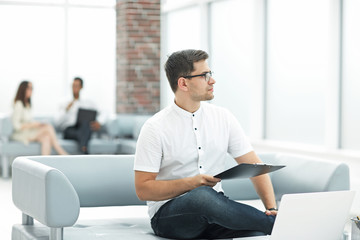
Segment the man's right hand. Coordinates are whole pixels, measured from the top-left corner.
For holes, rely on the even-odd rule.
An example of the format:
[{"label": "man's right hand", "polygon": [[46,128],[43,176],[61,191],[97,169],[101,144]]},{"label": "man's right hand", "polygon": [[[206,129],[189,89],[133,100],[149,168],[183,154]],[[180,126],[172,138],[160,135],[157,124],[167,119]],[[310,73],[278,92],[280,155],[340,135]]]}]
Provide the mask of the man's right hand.
[{"label": "man's right hand", "polygon": [[194,184],[194,188],[202,186],[207,186],[214,187],[217,183],[221,181],[221,179],[209,175],[201,174],[200,174],[193,177]]},{"label": "man's right hand", "polygon": [[72,101],[67,105],[66,110],[67,111],[69,111],[72,106],[74,102],[74,100]]}]

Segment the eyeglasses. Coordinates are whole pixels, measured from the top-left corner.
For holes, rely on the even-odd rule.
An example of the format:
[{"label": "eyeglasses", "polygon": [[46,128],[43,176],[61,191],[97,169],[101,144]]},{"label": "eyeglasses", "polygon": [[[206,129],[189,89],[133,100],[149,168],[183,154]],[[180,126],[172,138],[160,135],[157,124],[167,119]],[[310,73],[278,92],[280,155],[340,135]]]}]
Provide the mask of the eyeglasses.
[{"label": "eyeglasses", "polygon": [[184,76],[182,77],[190,79],[196,77],[200,77],[200,76],[205,78],[205,81],[208,82],[212,76],[213,72],[211,71],[209,72],[207,72],[202,74],[196,75]]}]

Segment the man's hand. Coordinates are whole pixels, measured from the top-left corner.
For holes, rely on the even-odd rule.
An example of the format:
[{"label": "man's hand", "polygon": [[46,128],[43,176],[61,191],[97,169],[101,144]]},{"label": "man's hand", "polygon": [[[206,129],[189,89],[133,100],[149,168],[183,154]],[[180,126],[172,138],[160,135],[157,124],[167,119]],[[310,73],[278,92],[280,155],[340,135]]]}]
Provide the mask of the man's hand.
[{"label": "man's hand", "polygon": [[69,111],[73,104],[74,104],[75,100],[71,101],[68,105],[67,104],[66,111]]},{"label": "man's hand", "polygon": [[194,187],[194,188],[202,186],[208,186],[212,187],[216,185],[217,183],[221,181],[221,179],[213,177],[213,176],[202,174],[200,174],[193,177]]},{"label": "man's hand", "polygon": [[93,132],[94,131],[99,131],[101,127],[100,123],[96,121],[92,121],[91,123],[90,121],[90,126]]},{"label": "man's hand", "polygon": [[270,215],[276,216],[277,214],[277,210],[267,210],[266,209],[265,214],[269,216]]}]

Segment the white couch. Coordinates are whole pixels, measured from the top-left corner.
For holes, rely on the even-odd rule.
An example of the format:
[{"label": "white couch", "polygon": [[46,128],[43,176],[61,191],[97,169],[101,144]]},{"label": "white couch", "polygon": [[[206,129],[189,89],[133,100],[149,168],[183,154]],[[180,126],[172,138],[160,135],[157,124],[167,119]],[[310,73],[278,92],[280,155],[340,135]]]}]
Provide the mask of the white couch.
[{"label": "white couch", "polygon": [[[135,152],[136,142],[141,128],[144,123],[151,115],[127,114],[118,114],[113,118],[108,120],[104,124],[100,133],[93,134],[93,136],[89,143],[89,154],[134,154]],[[26,145],[21,142],[11,140],[10,137],[13,131],[11,120],[9,116],[0,116],[0,154],[1,176],[5,178],[9,177],[10,164],[12,159],[19,156],[27,156],[40,155],[41,149],[40,144],[35,142]],[[79,147],[76,141],[63,139],[61,133],[57,132],[60,145],[70,154],[81,154]],[[39,121],[46,122],[53,125],[53,117],[44,117],[36,119]]]},{"label": "white couch", "polygon": [[[92,217],[96,220],[79,220],[80,208],[110,206],[116,211],[121,207],[145,205],[137,198],[134,187],[133,155],[81,155],[77,156],[48,156],[18,157],[13,164],[13,176],[12,193],[14,205],[23,213],[22,224],[14,224],[12,231],[12,240],[42,240],[46,239],[55,240],[83,240],[101,239],[105,240],[120,239],[163,239],[154,235],[150,226],[150,220],[145,213],[140,217],[136,217],[132,212],[122,215],[109,219],[103,219],[100,214]],[[349,170],[346,164],[301,156],[274,154],[263,154],[259,157],[266,163],[285,164],[285,168],[269,174],[273,182],[277,200],[280,200],[283,194],[288,193],[349,190]],[[224,191],[232,200],[250,200],[259,201],[250,181],[246,180],[223,180]],[[40,223],[34,223],[34,219]]]}]

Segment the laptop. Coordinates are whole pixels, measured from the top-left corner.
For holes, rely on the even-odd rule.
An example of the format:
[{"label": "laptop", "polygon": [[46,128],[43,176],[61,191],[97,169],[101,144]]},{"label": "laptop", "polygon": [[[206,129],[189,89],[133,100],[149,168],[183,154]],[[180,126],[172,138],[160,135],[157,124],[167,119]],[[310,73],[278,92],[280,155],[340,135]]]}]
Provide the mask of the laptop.
[{"label": "laptop", "polygon": [[285,194],[282,198],[271,236],[265,236],[241,238],[238,238],[242,240],[328,240],[340,240],[343,233],[345,224],[349,217],[349,212],[355,195],[355,191],[335,191],[333,192],[324,192],[297,194]]},{"label": "laptop", "polygon": [[78,109],[76,125],[78,125],[82,123],[88,123],[96,120],[97,111],[96,110],[80,108]]}]

